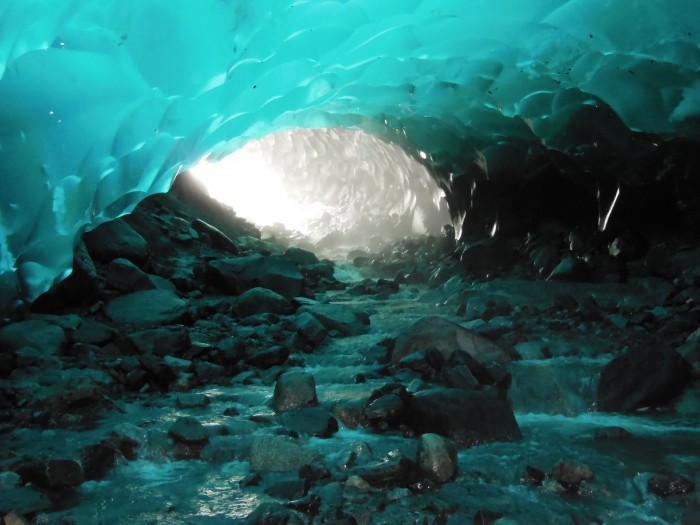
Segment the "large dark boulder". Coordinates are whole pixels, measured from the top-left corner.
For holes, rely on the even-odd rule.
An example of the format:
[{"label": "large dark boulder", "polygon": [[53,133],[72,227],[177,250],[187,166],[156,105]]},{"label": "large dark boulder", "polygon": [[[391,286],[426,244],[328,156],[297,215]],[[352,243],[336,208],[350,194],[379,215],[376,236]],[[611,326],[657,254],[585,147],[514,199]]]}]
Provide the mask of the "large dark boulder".
[{"label": "large dark boulder", "polygon": [[187,312],[187,303],[172,292],[163,290],[145,290],[118,297],[107,304],[105,308],[106,315],[112,320],[118,323],[136,326],[143,326],[175,323],[183,318]]},{"label": "large dark boulder", "polygon": [[410,414],[407,419],[418,433],[435,433],[449,438],[463,445],[471,446],[494,441],[514,441],[520,439],[522,436],[511,407],[508,402],[499,395],[497,391],[489,389],[474,391],[470,390],[438,387],[418,392],[411,397],[409,410]]},{"label": "large dark boulder", "polygon": [[392,363],[398,363],[407,355],[430,348],[436,348],[443,356],[445,361],[449,360],[452,354],[457,351],[465,352],[482,364],[495,363],[504,366],[510,362],[520,358],[515,351],[506,349],[487,339],[459,325],[438,316],[429,316],[418,321],[412,326],[400,334],[397,338],[391,358]]},{"label": "large dark boulder", "polygon": [[130,260],[138,264],[144,263],[147,259],[149,254],[146,240],[122,219],[117,219],[101,225],[84,235],[83,239],[92,258],[106,263],[116,258],[122,257]]},{"label": "large dark boulder", "polygon": [[267,288],[289,299],[303,295],[304,287],[304,279],[297,266],[281,256],[273,256],[251,255],[242,257],[230,258],[210,261],[207,266],[206,275],[209,284],[229,293],[238,294],[255,287]]},{"label": "large dark boulder", "polygon": [[649,347],[631,350],[609,362],[602,371],[597,392],[597,403],[599,410],[613,412],[624,412],[646,407],[656,407],[666,405],[682,392],[691,380],[691,365],[676,351]]},{"label": "large dark boulder", "polygon": [[298,311],[299,314],[308,313],[312,315],[321,322],[326,329],[331,330],[335,330],[343,336],[352,336],[364,334],[368,332],[370,323],[369,318],[366,314],[357,312],[345,305],[339,304],[327,304],[317,303],[302,306]]}]

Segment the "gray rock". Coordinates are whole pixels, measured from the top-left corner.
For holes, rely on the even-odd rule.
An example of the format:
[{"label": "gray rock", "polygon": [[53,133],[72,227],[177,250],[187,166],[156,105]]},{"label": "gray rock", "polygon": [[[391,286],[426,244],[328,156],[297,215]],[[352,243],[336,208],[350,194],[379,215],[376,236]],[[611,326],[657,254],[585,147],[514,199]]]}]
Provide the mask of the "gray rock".
[{"label": "gray rock", "polygon": [[103,324],[92,319],[87,318],[82,320],[79,326],[72,334],[72,339],[74,343],[97,345],[99,346],[107,343],[113,339],[117,334],[115,330]]},{"label": "gray rock", "polygon": [[314,459],[315,455],[314,451],[306,450],[290,438],[279,436],[255,435],[251,445],[249,461],[253,471],[286,471],[297,470]]},{"label": "gray rock", "polygon": [[321,345],[327,337],[328,331],[321,321],[311,314],[307,312],[301,312],[296,317],[294,321],[298,332],[307,343],[315,347],[317,347]]},{"label": "gray rock", "polygon": [[173,355],[181,355],[190,348],[191,340],[189,330],[183,326],[171,326],[135,332],[129,335],[128,339],[141,354],[152,354],[160,356]]},{"label": "gray rock", "polygon": [[238,300],[238,314],[242,317],[265,313],[285,314],[290,313],[291,307],[290,303],[281,295],[269,289],[259,287],[255,287],[248,290],[241,294]]},{"label": "gray rock", "polygon": [[476,391],[448,388],[433,388],[418,392],[411,397],[408,420],[418,433],[435,433],[449,438],[463,445],[470,446],[493,441],[518,441],[522,436],[510,405],[495,390],[482,390]]},{"label": "gray rock", "polygon": [[63,330],[59,327],[40,320],[31,320],[11,324],[0,329],[0,345],[8,350],[15,351],[23,347],[29,347],[34,348],[43,352],[47,355],[59,355],[67,340],[66,336]]},{"label": "gray rock", "polygon": [[117,219],[101,225],[84,235],[83,239],[91,256],[96,260],[107,262],[120,257],[125,258],[140,264],[146,261],[149,255],[147,241],[122,219]]},{"label": "gray rock", "polygon": [[352,336],[364,334],[369,332],[369,319],[366,314],[356,312],[351,308],[347,306],[339,304],[324,304],[319,303],[315,304],[302,306],[298,311],[299,314],[304,313],[309,313],[315,317],[329,330],[335,330],[344,336]]},{"label": "gray rock", "polygon": [[469,355],[477,361],[484,364],[494,362],[502,366],[520,358],[515,351],[504,348],[477,334],[441,317],[435,316],[430,316],[419,320],[409,328],[400,333],[396,340],[391,357],[392,363],[398,363],[406,356],[415,352],[435,348],[443,355],[445,361],[449,360],[454,352],[458,350]]},{"label": "gray rock", "polygon": [[290,262],[296,265],[303,266],[311,266],[319,263],[319,260],[315,254],[309,251],[296,247],[290,247],[284,252],[283,257]]},{"label": "gray rock", "polygon": [[330,413],[327,409],[317,406],[303,408],[285,413],[281,419],[285,429],[297,436],[312,436],[322,438],[329,438],[339,430],[338,422]]},{"label": "gray rock", "polygon": [[173,425],[169,429],[168,434],[176,441],[188,445],[200,446],[206,444],[209,440],[209,436],[205,428],[199,420],[190,416],[185,416],[177,419]]},{"label": "gray rock", "polygon": [[238,294],[255,287],[263,287],[272,290],[289,299],[299,296],[303,294],[304,282],[303,277],[296,266],[280,256],[270,256],[253,255],[249,256],[210,261],[207,266],[206,273],[208,281],[211,285],[217,286],[230,293]]},{"label": "gray rock", "polygon": [[303,525],[308,521],[300,514],[277,503],[266,502],[261,504],[245,519],[245,525]]},{"label": "gray rock", "polygon": [[691,366],[678,352],[671,350],[666,351],[652,347],[631,350],[609,362],[602,371],[597,392],[597,405],[601,411],[620,412],[631,411],[645,407],[657,407],[669,404],[692,380]]},{"label": "gray rock", "polygon": [[155,286],[147,274],[126,258],[117,258],[110,262],[107,268],[106,275],[106,281],[108,285],[118,290],[134,292],[135,291],[155,289]]},{"label": "gray rock", "polygon": [[558,482],[563,487],[567,490],[577,490],[581,482],[595,480],[595,475],[588,465],[572,460],[561,460],[553,467],[552,474],[552,478]]},{"label": "gray rock", "polygon": [[552,271],[546,279],[550,281],[569,282],[585,282],[590,280],[591,270],[587,263],[583,259],[570,255],[566,255]]},{"label": "gray rock", "polygon": [[674,473],[658,474],[649,479],[647,483],[647,487],[650,492],[662,498],[674,495],[683,495],[695,491],[695,483],[689,479]]},{"label": "gray rock", "polygon": [[187,312],[187,303],[172,292],[161,290],[146,290],[124,295],[109,302],[105,308],[105,313],[109,318],[118,323],[136,326],[142,326],[175,323],[184,317]]},{"label": "gray rock", "polygon": [[457,445],[453,442],[437,434],[428,433],[421,436],[419,442],[419,446],[417,458],[418,465],[428,478],[439,483],[445,483],[454,477],[457,471],[458,466],[457,461]]},{"label": "gray rock", "polygon": [[82,484],[85,479],[82,467],[79,463],[73,460],[62,459],[64,460],[51,460],[47,463],[46,470],[47,481],[50,488],[55,490],[70,489],[74,488]]},{"label": "gray rock", "polygon": [[292,370],[284,373],[278,379],[276,383],[272,401],[272,407],[278,413],[305,406],[310,406],[318,404],[315,387],[315,381],[313,375],[304,372]]}]

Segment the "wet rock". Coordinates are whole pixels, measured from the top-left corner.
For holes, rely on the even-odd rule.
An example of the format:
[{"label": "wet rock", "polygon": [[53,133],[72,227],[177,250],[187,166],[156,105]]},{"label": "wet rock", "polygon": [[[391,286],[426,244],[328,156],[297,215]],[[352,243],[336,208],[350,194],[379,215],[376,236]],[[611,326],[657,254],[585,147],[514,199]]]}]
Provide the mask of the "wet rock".
[{"label": "wet rock", "polygon": [[290,247],[284,252],[283,257],[290,262],[299,266],[312,266],[319,263],[319,260],[315,254],[309,251],[296,247]]},{"label": "wet rock", "polygon": [[339,429],[338,422],[324,407],[306,407],[285,413],[282,419],[282,423],[287,430],[295,436],[312,436],[322,438],[329,438]]},{"label": "wet rock", "polygon": [[350,307],[340,304],[324,304],[319,303],[302,306],[298,311],[299,314],[308,313],[312,315],[316,318],[329,330],[335,330],[343,336],[352,336],[364,334],[369,331],[369,319],[366,314],[356,312]]},{"label": "wet rock", "polygon": [[303,277],[295,265],[281,257],[256,255],[210,261],[207,266],[207,279],[210,284],[230,293],[238,294],[255,287],[262,287],[272,290],[288,299],[303,295],[304,284]]},{"label": "wet rock", "polygon": [[171,326],[134,332],[127,337],[128,341],[132,344],[139,354],[150,354],[158,356],[177,356],[182,355],[191,347],[191,340],[189,330],[182,326]]},{"label": "wet rock", "polygon": [[568,491],[574,491],[578,490],[580,483],[584,481],[592,481],[595,477],[594,472],[585,464],[572,460],[561,460],[554,466],[551,474],[552,478]]},{"label": "wet rock", "polygon": [[409,415],[407,419],[418,433],[435,433],[449,438],[463,445],[469,446],[494,441],[513,441],[521,438],[521,433],[509,403],[493,390],[472,391],[460,389],[438,387],[418,392],[411,397]]},{"label": "wet rock", "polygon": [[408,417],[408,395],[404,389],[398,391],[388,392],[375,398],[376,393],[368,400],[368,404],[364,410],[364,417],[374,426],[382,430],[399,425],[405,421]]},{"label": "wet rock", "polygon": [[315,382],[313,375],[303,372],[294,370],[286,372],[279,377],[275,386],[272,402],[273,409],[278,413],[305,406],[316,405],[319,403],[316,395]]},{"label": "wet rock", "polygon": [[287,501],[294,500],[304,497],[307,494],[309,486],[308,481],[304,479],[296,479],[292,480],[287,480],[278,482],[271,485],[264,490],[265,493],[273,497]]},{"label": "wet rock", "polygon": [[305,450],[302,446],[290,438],[279,436],[255,435],[252,440],[249,459],[252,471],[295,471],[299,469],[304,465],[312,462],[315,456],[314,452],[309,450]]},{"label": "wet rock", "polygon": [[156,287],[145,272],[144,272],[130,261],[124,258],[117,258],[110,262],[107,268],[106,275],[106,281],[109,286],[118,290],[131,292],[154,289]]},{"label": "wet rock", "polygon": [[591,274],[591,269],[587,263],[581,258],[571,255],[566,255],[552,271],[546,279],[550,281],[565,282],[586,282],[590,280]]},{"label": "wet rock", "polygon": [[407,487],[419,480],[422,474],[416,463],[404,457],[402,453],[398,451],[393,451],[384,460],[359,467],[353,468],[353,474],[358,475],[373,487],[384,488],[401,486],[402,487]]},{"label": "wet rock", "polygon": [[245,525],[303,525],[307,522],[302,515],[277,503],[266,502],[259,505],[245,520]]},{"label": "wet rock", "polygon": [[176,406],[183,409],[202,408],[208,406],[211,402],[210,397],[205,394],[198,394],[192,393],[190,394],[179,394],[176,399]]},{"label": "wet rock", "polygon": [[503,348],[489,340],[475,333],[445,319],[437,316],[430,316],[417,321],[413,326],[398,335],[391,356],[391,363],[397,363],[406,356],[417,351],[424,351],[430,348],[435,348],[441,353],[445,361],[449,360],[452,354],[458,350],[466,353],[480,363],[487,363],[494,362],[504,365],[520,357],[513,351]]},{"label": "wet rock", "polygon": [[77,487],[82,484],[85,480],[84,472],[80,464],[74,460],[62,459],[56,459],[48,461],[46,468],[46,477],[49,489],[56,490],[72,489]]},{"label": "wet rock", "polygon": [[440,435],[428,433],[421,436],[419,442],[417,461],[420,468],[427,477],[433,481],[440,483],[445,483],[454,477],[457,471],[457,445],[441,436]]},{"label": "wet rock", "polygon": [[283,364],[288,358],[290,354],[290,350],[285,346],[269,346],[271,347],[260,349],[255,349],[245,357],[246,362],[256,367],[263,369],[268,369],[275,366]]},{"label": "wet rock", "polygon": [[177,373],[168,365],[156,357],[148,355],[140,356],[138,360],[141,365],[149,374],[151,380],[154,381],[161,390],[167,390],[169,384],[177,379]]},{"label": "wet rock", "polygon": [[341,400],[333,405],[332,411],[335,416],[342,424],[351,429],[354,429],[366,422],[364,415],[365,404],[363,400]]},{"label": "wet rock", "polygon": [[148,257],[148,248],[146,240],[122,219],[117,219],[100,225],[90,232],[84,233],[83,239],[92,258],[103,262],[107,262],[120,257],[125,258],[140,264],[146,261]]},{"label": "wet rock", "polygon": [[290,313],[291,307],[290,303],[282,296],[269,289],[256,287],[246,291],[239,296],[238,303],[238,316],[243,317],[265,313],[285,314]]},{"label": "wet rock", "polygon": [[201,446],[205,445],[209,440],[209,436],[205,428],[199,420],[190,416],[185,416],[177,419],[168,431],[168,435],[172,437],[176,441],[186,445]]},{"label": "wet rock", "polygon": [[618,412],[630,411],[645,407],[656,407],[668,404],[691,382],[691,365],[674,350],[663,350],[653,347],[632,349],[609,362],[602,371],[598,386],[597,397],[598,408],[603,411]]},{"label": "wet rock", "polygon": [[187,303],[172,292],[163,290],[146,290],[124,295],[109,302],[105,308],[105,312],[108,317],[117,323],[138,326],[169,324],[175,323],[182,319],[187,313]]},{"label": "wet rock", "polygon": [[649,492],[663,498],[676,495],[683,495],[695,491],[695,483],[689,479],[674,473],[668,474],[658,474],[649,479],[647,485]]},{"label": "wet rock", "polygon": [[525,473],[526,475],[526,479],[528,482],[538,486],[541,485],[547,476],[546,472],[536,467],[527,464]]},{"label": "wet rock", "polygon": [[326,339],[328,331],[321,321],[311,314],[307,312],[302,312],[295,317],[295,323],[297,331],[307,343],[315,347],[320,346]]},{"label": "wet rock", "polygon": [[85,475],[85,479],[90,480],[98,480],[103,479],[116,463],[120,455],[117,449],[104,443],[87,446],[83,451],[81,455],[81,462]]},{"label": "wet rock", "polygon": [[60,327],[40,320],[30,320],[11,324],[0,329],[0,345],[6,349],[15,351],[25,347],[31,347],[42,351],[46,356],[55,355],[59,355],[67,340],[65,333]]},{"label": "wet rock", "polygon": [[87,318],[82,320],[79,326],[72,334],[72,339],[74,343],[96,345],[100,346],[109,342],[116,337],[117,333],[115,330],[99,322],[92,319]]}]

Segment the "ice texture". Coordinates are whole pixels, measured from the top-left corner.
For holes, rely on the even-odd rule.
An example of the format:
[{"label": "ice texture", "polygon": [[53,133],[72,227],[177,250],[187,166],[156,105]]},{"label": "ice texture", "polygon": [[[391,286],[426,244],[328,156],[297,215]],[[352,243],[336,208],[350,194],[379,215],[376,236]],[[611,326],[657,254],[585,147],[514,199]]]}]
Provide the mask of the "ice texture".
[{"label": "ice texture", "polygon": [[413,154],[425,151],[435,169],[451,174],[443,183],[448,186],[472,153],[469,145],[480,146],[480,161],[494,176],[513,150],[537,144],[563,151],[600,137],[624,149],[629,146],[619,128],[680,135],[695,131],[700,113],[700,4],[695,0],[537,0],[191,0],[0,0],[0,303],[0,308],[17,297],[30,301],[70,271],[72,246],[79,232],[127,212],[146,195],[166,190],[176,174],[207,156],[222,157],[253,139],[290,128],[346,127],[360,129],[401,145]]}]

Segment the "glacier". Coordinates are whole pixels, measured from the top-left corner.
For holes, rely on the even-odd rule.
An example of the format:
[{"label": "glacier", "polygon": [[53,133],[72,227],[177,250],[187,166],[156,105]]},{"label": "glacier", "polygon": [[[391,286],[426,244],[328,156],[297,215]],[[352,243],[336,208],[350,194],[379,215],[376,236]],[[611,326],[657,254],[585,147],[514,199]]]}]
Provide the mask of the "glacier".
[{"label": "glacier", "polygon": [[[659,139],[698,138],[700,118],[700,4],[695,0],[542,0],[527,2],[510,0],[0,0],[0,310],[8,309],[16,300],[31,301],[71,272],[73,246],[80,233],[128,212],[146,196],[167,190],[177,174],[207,158],[220,159],[251,141],[282,130],[338,127],[361,130],[400,147],[426,164],[446,194],[454,223],[490,227],[504,215],[490,209],[493,198],[483,200],[484,211],[475,212],[473,190],[480,180],[514,186],[563,154],[570,158],[556,166],[582,192],[638,184],[639,172],[628,168],[643,163],[659,147]],[[623,163],[600,174],[600,159],[623,159]]]}]

